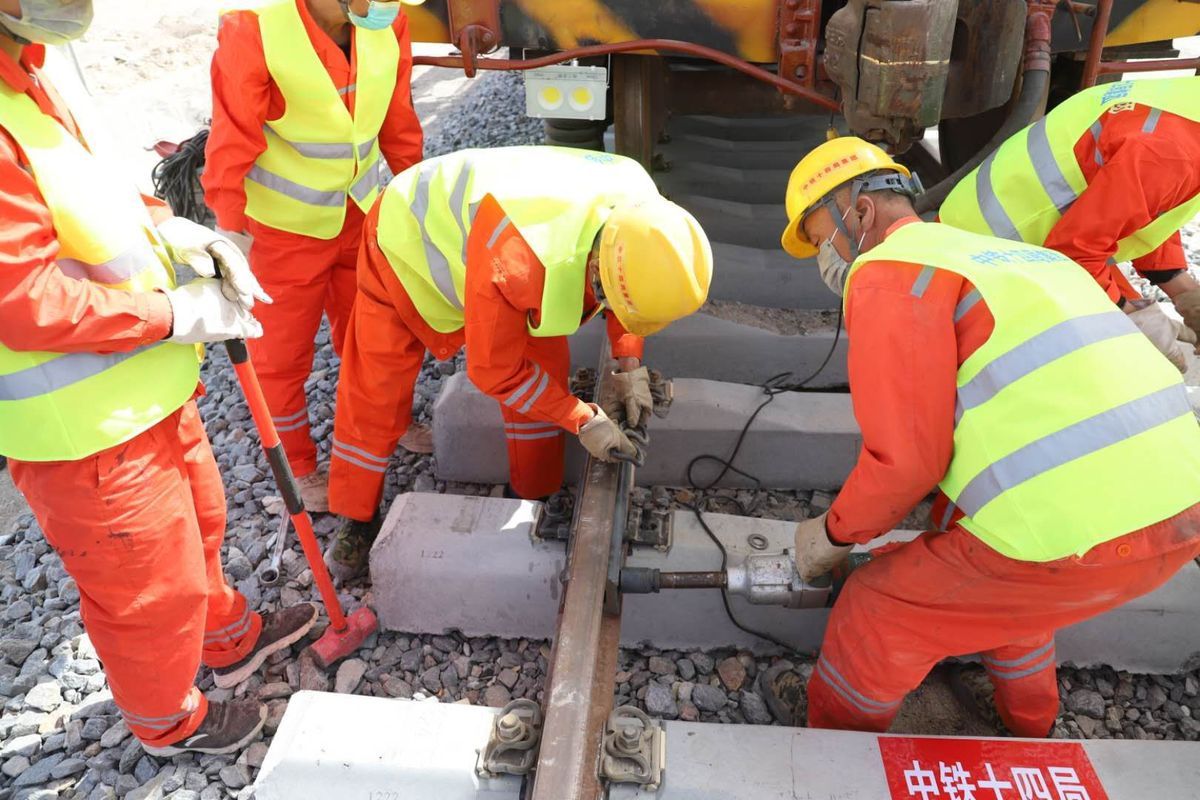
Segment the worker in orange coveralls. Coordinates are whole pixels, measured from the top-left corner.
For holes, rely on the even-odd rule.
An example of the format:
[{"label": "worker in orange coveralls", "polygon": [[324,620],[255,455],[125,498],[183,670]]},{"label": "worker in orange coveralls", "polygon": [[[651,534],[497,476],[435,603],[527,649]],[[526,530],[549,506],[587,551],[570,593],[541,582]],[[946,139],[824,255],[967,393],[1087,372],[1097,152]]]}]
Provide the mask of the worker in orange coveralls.
[{"label": "worker in orange coveralls", "polygon": [[[212,69],[213,117],[203,178],[206,201],[216,214],[218,229],[246,251],[255,274],[276,302],[259,313],[265,334],[249,346],[271,413],[309,511],[328,511],[327,473],[318,467],[304,387],[312,368],[315,337],[324,311],[330,321],[334,350],[340,355],[355,294],[355,269],[364,215],[380,192],[380,160],[397,173],[422,159],[422,133],[410,99],[411,49],[406,18],[399,3],[366,0],[253,0],[223,14]],[[403,444],[415,452],[431,451],[429,432],[415,431]]]},{"label": "worker in orange coveralls", "polygon": [[[864,443],[857,463],[828,512],[798,525],[795,555],[799,575],[807,581],[839,565],[853,546],[892,530],[936,485],[956,506],[943,526],[881,555],[851,573],[832,611],[821,652],[806,693],[809,725],[884,732],[906,696],[944,658],[979,653],[991,679],[1000,716],[1013,734],[1040,738],[1050,731],[1058,712],[1054,632],[1152,591],[1200,553],[1200,432],[1179,374],[1079,266],[1055,251],[918,220],[913,211],[908,170],[872,144],[846,137],[827,142],[807,155],[792,172],[786,200],[790,223],[782,238],[785,250],[798,257],[816,255],[823,279],[844,298],[851,392]],[[784,665],[765,677],[772,707],[794,714],[803,699],[802,680]]]},{"label": "worker in orange coveralls", "polygon": [[[396,177],[368,216],[359,268],[359,290],[341,372],[336,411],[331,474],[331,509],[347,517],[326,560],[343,581],[361,573],[379,526],[378,508],[390,455],[411,421],[413,388],[427,348],[439,359],[449,359],[466,343],[468,378],[501,404],[509,453],[511,493],[523,498],[544,498],[561,488],[565,432],[575,434],[593,456],[607,460],[614,449],[630,456],[636,451],[616,421],[638,426],[652,411],[649,375],[641,364],[642,338],[697,310],[707,298],[713,255],[704,232],[690,213],[661,197],[647,172],[631,159],[590,151],[539,146],[467,150],[428,160]],[[613,356],[618,360],[613,403],[606,410],[575,398],[568,387],[569,353],[566,337],[605,308]]]},{"label": "worker in orange coveralls", "polygon": [[[233,687],[254,673],[267,657],[301,639],[316,619],[316,609],[307,603],[260,617],[224,579],[219,557],[227,518],[222,482],[193,398],[198,391],[198,343],[257,336],[262,332],[249,310],[257,301],[269,302],[233,243],[139,195],[131,182],[93,148],[104,139],[72,70],[57,89],[43,69],[46,47],[81,36],[93,16],[89,0],[0,0],[0,220],[0,453],[8,457],[12,478],[79,589],[81,619],[103,663],[113,698],[131,732],[154,754],[235,752],[257,735],[267,716],[263,704],[251,698],[210,703],[193,684],[201,662],[211,668],[217,687]],[[202,278],[177,286],[171,263],[186,263]]]},{"label": "worker in orange coveralls", "polygon": [[[1194,345],[1200,328],[1200,282],[1190,275],[1178,229],[1200,213],[1200,76],[1163,80],[1126,81],[1099,85],[1074,95],[1031,126],[1013,136],[955,187],[939,210],[940,221],[966,230],[1037,244],[1061,252],[1084,267],[1181,372],[1188,368],[1187,349],[1177,336]],[[1117,267],[1117,262],[1130,260],[1137,273],[1164,291],[1184,319],[1185,331],[1167,317],[1156,302],[1143,300]]]}]

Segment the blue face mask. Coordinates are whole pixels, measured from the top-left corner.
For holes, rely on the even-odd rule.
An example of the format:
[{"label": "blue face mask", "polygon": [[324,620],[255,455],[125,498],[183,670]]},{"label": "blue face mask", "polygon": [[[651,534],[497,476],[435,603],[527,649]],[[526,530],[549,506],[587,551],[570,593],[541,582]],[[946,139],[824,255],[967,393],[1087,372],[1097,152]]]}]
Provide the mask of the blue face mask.
[{"label": "blue face mask", "polygon": [[348,14],[350,22],[357,27],[369,30],[381,30],[390,27],[397,18],[400,10],[400,2],[382,2],[378,0],[370,0],[366,16],[360,16],[349,9]]}]

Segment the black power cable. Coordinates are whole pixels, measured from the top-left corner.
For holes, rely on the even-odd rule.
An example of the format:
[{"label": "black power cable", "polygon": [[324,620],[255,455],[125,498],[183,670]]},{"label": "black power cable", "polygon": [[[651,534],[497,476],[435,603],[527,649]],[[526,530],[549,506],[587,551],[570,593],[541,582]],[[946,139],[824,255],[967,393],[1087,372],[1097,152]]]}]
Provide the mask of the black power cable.
[{"label": "black power cable", "polygon": [[209,132],[206,128],[180,144],[177,151],[161,160],[152,170],[152,179],[155,196],[168,202],[175,215],[203,224],[209,211],[203,202],[199,174],[205,163],[205,148]]},{"label": "black power cable", "polygon": [[[775,398],[784,393],[801,391],[824,370],[833,358],[840,340],[843,320],[843,307],[839,304],[835,335],[830,348],[822,362],[811,374],[799,381],[789,382],[794,373],[786,372],[773,376],[760,385],[767,397],[750,416],[738,436],[732,451],[727,458],[709,454],[698,455],[689,462],[686,471],[689,487],[698,491],[705,491],[714,487],[727,473],[732,472],[753,481],[756,490],[762,489],[762,482],[755,476],[734,466],[734,462],[742,447],[750,428],[761,413]],[[730,605],[728,591],[722,588],[722,602],[728,618],[733,625],[744,632],[770,642],[787,651],[798,651],[797,647],[787,643],[767,632],[753,629],[738,620]],[[694,505],[680,504],[694,513],[703,530],[721,553],[721,572],[727,569],[728,554],[725,547],[709,526],[703,516],[700,501]],[[694,466],[703,461],[713,461],[721,465],[721,470],[714,479],[702,486],[698,484],[693,476]],[[749,512],[736,498],[714,498],[708,500],[725,500],[734,504],[742,516],[748,516]]]}]

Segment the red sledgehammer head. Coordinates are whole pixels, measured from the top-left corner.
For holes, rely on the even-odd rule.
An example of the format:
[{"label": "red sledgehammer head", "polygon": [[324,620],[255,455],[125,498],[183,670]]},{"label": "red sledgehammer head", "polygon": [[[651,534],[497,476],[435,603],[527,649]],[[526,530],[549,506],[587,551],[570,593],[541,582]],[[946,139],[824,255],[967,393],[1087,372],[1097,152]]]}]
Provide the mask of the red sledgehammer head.
[{"label": "red sledgehammer head", "polygon": [[378,627],[378,620],[369,607],[364,606],[346,616],[345,627],[337,631],[332,624],[327,628],[323,634],[311,647],[316,663],[323,669],[327,669],[334,663],[352,654]]}]

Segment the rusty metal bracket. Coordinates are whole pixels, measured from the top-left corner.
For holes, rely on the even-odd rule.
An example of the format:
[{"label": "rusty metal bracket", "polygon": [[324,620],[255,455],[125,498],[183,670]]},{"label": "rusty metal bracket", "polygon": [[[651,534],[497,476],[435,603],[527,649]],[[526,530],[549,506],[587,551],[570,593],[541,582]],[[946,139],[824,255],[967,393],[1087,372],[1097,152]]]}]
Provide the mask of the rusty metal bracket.
[{"label": "rusty metal bracket", "polygon": [[495,51],[499,47],[501,40],[501,28],[499,6],[499,0],[448,0],[447,5],[451,41],[458,46],[462,54],[464,72],[468,78],[476,75],[476,57]]},{"label": "rusty metal bracket", "polygon": [[475,772],[482,778],[496,777],[502,774],[525,775],[531,771],[536,760],[541,735],[542,713],[537,703],[529,699],[519,698],[507,704],[495,718],[486,746],[479,754]]},{"label": "rusty metal bracket", "polygon": [[799,82],[809,88],[814,87],[816,78],[816,54],[821,14],[821,0],[785,0],[780,5],[779,28],[779,76]]},{"label": "rusty metal bracket", "polygon": [[653,547],[664,552],[669,549],[673,538],[673,515],[669,510],[659,509],[646,510],[640,505],[631,502],[629,509],[625,530],[625,541],[632,545]]}]

